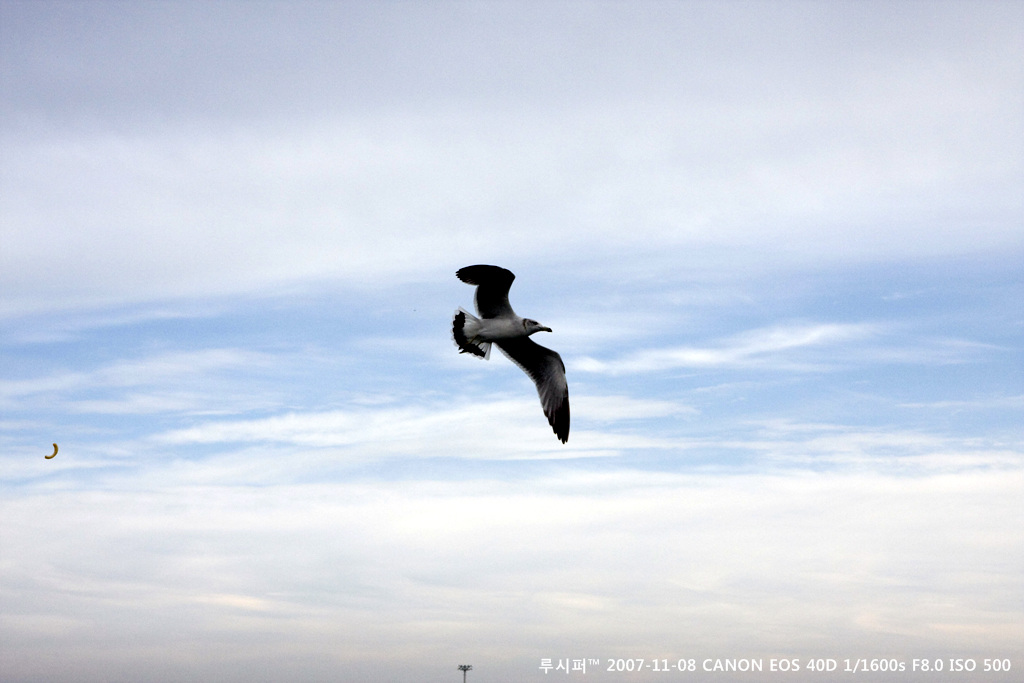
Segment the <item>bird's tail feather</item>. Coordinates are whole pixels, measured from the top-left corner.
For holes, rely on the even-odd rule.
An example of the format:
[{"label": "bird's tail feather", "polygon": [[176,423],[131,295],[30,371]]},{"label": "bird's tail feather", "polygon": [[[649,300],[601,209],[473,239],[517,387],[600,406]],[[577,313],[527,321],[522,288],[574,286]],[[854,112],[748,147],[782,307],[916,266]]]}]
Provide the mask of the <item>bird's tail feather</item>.
[{"label": "bird's tail feather", "polygon": [[453,337],[461,353],[469,353],[485,359],[489,359],[491,342],[476,342],[476,336],[479,332],[480,326],[480,320],[460,307],[455,313],[453,321]]}]

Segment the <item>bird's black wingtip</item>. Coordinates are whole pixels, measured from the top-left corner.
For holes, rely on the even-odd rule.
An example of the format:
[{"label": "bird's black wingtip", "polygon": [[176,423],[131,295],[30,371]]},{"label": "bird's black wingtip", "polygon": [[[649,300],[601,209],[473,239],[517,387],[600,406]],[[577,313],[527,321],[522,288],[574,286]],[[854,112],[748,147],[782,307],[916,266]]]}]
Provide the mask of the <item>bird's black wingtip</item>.
[{"label": "bird's black wingtip", "polygon": [[570,417],[568,397],[566,394],[564,401],[554,416],[551,425],[557,437],[563,444],[567,443],[570,427]]},{"label": "bird's black wingtip", "polygon": [[467,284],[476,285],[495,283],[507,283],[511,284],[515,277],[512,272],[500,266],[479,264],[464,267],[459,269],[456,273],[457,278]]}]

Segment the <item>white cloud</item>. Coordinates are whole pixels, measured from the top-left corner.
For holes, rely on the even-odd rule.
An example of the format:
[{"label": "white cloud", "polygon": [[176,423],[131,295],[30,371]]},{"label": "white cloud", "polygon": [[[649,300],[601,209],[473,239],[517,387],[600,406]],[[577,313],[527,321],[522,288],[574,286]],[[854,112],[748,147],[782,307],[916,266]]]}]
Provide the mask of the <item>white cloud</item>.
[{"label": "white cloud", "polygon": [[591,358],[582,358],[573,362],[572,369],[587,372],[604,373],[653,372],[679,368],[740,367],[772,367],[778,369],[812,369],[820,366],[790,360],[785,356],[786,352],[812,347],[833,345],[868,338],[877,334],[880,330],[877,326],[866,324],[799,324],[758,329],[737,335],[714,347],[680,347],[643,350],[612,361],[603,361]]},{"label": "white cloud", "polygon": [[[470,41],[457,56],[444,51],[444,68],[464,75],[465,64],[492,64],[498,72],[471,78],[486,94],[460,89],[449,98],[425,97],[404,88],[418,78],[386,70],[375,87],[333,94],[347,106],[301,107],[286,117],[241,116],[211,121],[208,112],[187,107],[133,126],[135,108],[167,104],[148,90],[101,103],[101,125],[14,126],[3,142],[4,309],[8,313],[82,305],[253,292],[334,280],[353,285],[411,281],[458,267],[470,253],[487,255],[489,261],[556,261],[562,268],[601,263],[611,270],[675,272],[683,261],[695,270],[745,274],[769,269],[980,254],[1011,254],[1021,250],[1020,147],[1019,54],[1007,23],[985,15],[909,23],[923,43],[908,53],[879,19],[839,15],[833,19],[780,10],[798,25],[850,21],[866,33],[836,43],[819,41],[819,31],[781,23],[761,36],[742,10],[739,24],[705,12],[669,12],[668,25],[645,12],[626,23],[656,33],[663,48],[637,61],[632,55],[652,39],[630,32],[637,45],[622,42],[622,26],[610,5],[587,19],[594,31],[569,42],[519,18],[515,55],[567,50],[578,64],[602,63],[606,73],[576,97],[564,98],[565,83],[523,97],[492,91],[485,84],[510,80],[525,86],[550,77],[550,63],[485,59],[496,45]],[[357,63],[375,73],[382,67],[365,60],[398,36],[387,33],[364,54],[353,49],[352,18],[334,16],[351,42],[340,41],[309,68],[322,75],[323,63]],[[211,63],[191,87],[217,92],[246,60]],[[51,76],[47,62],[18,61],[27,89]],[[728,32],[743,49],[734,53],[703,35],[702,21]],[[438,58],[436,44],[424,55],[399,61],[422,79],[439,73],[420,68]],[[37,54],[67,49],[66,40],[36,29],[32,39],[54,41]],[[139,67],[166,70],[166,51],[158,51]],[[77,37],[102,56],[99,34],[75,31]],[[398,99],[381,108],[363,103],[393,89]],[[286,72],[269,71],[262,92],[272,93]],[[695,53],[681,36],[690,34],[708,51]],[[609,45],[590,42],[606,32],[621,35]],[[961,31],[972,39],[950,40],[942,31]],[[310,16],[300,10],[298,22],[311,31]],[[799,36],[775,45],[775,35]],[[663,55],[683,53],[669,64]]]}]

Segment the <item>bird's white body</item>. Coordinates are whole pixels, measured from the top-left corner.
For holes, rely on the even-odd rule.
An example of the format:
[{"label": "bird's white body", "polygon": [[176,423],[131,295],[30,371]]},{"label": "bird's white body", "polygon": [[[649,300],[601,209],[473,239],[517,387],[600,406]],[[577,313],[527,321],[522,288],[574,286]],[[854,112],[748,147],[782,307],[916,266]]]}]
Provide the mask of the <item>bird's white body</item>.
[{"label": "bird's white body", "polygon": [[477,318],[467,313],[466,324],[464,329],[471,342],[487,342],[526,336],[522,318],[503,318],[485,319]]},{"label": "bird's white body", "polygon": [[536,322],[516,316],[510,316],[498,318],[478,318],[459,306],[455,316],[454,329],[457,343],[461,346],[465,343],[464,350],[489,360],[491,343],[527,337],[538,329],[530,329],[530,323],[539,328]]},{"label": "bird's white body", "polygon": [[478,318],[460,308],[459,310],[466,314],[466,321],[463,329],[468,339],[473,343],[488,342],[525,337],[539,331],[550,331],[548,327],[541,326],[534,321],[517,316],[513,316],[498,318]]}]

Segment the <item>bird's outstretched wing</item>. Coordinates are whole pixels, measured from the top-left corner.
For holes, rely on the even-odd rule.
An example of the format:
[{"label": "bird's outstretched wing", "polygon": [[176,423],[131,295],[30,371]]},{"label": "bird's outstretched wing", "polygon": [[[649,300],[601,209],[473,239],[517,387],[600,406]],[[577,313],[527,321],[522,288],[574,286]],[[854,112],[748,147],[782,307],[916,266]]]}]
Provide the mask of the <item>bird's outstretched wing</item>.
[{"label": "bird's outstretched wing", "polygon": [[502,351],[525,372],[529,375],[536,385],[544,413],[559,440],[563,443],[567,442],[570,425],[570,415],[568,391],[564,365],[558,353],[536,343],[527,337],[523,337],[495,342]]},{"label": "bird's outstretched wing", "polygon": [[477,286],[475,301],[478,314],[483,318],[495,318],[514,314],[508,300],[508,293],[515,276],[511,271],[497,266],[489,265],[474,265],[459,269],[456,273],[457,277],[465,283]]}]

